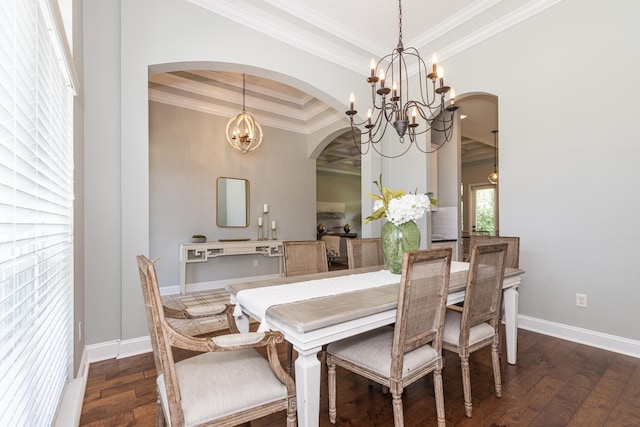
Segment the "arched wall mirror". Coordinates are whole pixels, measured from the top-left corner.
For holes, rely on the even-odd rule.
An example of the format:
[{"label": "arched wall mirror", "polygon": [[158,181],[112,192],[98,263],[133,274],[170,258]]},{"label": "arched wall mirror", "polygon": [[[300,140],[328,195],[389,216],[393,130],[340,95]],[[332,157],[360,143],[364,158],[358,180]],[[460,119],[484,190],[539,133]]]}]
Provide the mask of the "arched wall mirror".
[{"label": "arched wall mirror", "polygon": [[249,223],[249,206],[250,184],[248,180],[244,179],[224,177],[217,178],[216,192],[217,196],[217,217],[216,219],[218,227],[248,227]]}]

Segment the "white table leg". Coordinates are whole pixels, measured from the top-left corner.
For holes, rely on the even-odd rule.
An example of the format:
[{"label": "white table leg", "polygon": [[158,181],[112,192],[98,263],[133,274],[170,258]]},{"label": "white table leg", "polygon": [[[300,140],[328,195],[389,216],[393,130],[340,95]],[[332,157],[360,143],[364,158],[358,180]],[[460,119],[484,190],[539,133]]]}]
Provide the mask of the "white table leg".
[{"label": "white table leg", "polygon": [[507,350],[507,362],[512,365],[516,364],[517,356],[518,307],[518,286],[512,286],[503,291],[504,310],[505,330],[505,334]]},{"label": "white table leg", "polygon": [[236,325],[241,333],[245,333],[249,332],[249,327],[250,321],[249,316],[243,314],[240,316],[236,316],[235,319]]},{"label": "white table leg", "polygon": [[180,260],[180,291],[181,295],[185,295],[186,293],[186,255],[183,250],[183,253],[181,253]]},{"label": "white table leg", "polygon": [[297,400],[298,425],[308,427],[317,427],[319,424],[319,413],[321,366],[316,354],[322,349],[320,347],[309,350],[303,353],[299,349],[294,347],[299,354],[295,362],[295,376]]}]

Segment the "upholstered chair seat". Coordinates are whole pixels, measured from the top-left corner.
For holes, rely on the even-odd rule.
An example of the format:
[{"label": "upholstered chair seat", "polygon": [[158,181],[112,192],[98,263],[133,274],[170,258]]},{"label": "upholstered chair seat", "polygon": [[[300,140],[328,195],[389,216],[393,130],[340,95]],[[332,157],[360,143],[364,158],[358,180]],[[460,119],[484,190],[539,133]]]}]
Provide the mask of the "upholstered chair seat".
[{"label": "upholstered chair seat", "polygon": [[[250,407],[256,407],[266,402],[273,402],[287,399],[287,387],[273,375],[266,359],[253,350],[246,349],[232,352],[206,353],[175,363],[177,378],[182,398],[182,409],[184,414],[185,426],[193,426],[205,424],[214,420],[226,417]],[[157,377],[157,384],[165,413],[169,413],[169,408],[163,374]]]}]

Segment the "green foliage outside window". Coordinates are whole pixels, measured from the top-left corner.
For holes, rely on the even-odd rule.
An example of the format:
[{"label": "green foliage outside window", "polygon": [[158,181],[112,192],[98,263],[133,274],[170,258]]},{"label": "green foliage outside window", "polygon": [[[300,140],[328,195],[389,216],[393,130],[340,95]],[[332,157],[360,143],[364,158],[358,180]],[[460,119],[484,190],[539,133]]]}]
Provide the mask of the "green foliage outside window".
[{"label": "green foliage outside window", "polygon": [[489,232],[489,234],[494,235],[495,231],[494,214],[495,210],[494,189],[481,189],[476,191],[476,231],[480,231]]}]

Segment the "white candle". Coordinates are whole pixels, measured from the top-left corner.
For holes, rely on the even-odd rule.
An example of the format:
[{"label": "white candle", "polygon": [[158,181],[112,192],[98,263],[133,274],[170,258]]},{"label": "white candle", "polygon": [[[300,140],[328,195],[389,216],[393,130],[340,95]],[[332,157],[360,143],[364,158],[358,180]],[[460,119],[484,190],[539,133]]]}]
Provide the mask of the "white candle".
[{"label": "white candle", "polygon": [[276,221],[274,221],[276,220],[272,221],[272,230],[275,230],[276,228]]},{"label": "white candle", "polygon": [[258,217],[258,226],[262,226],[263,224],[263,219],[260,215],[260,217]]},{"label": "white candle", "polygon": [[269,209],[268,204],[264,204],[263,208],[263,212],[266,213],[270,212],[269,211]]}]

